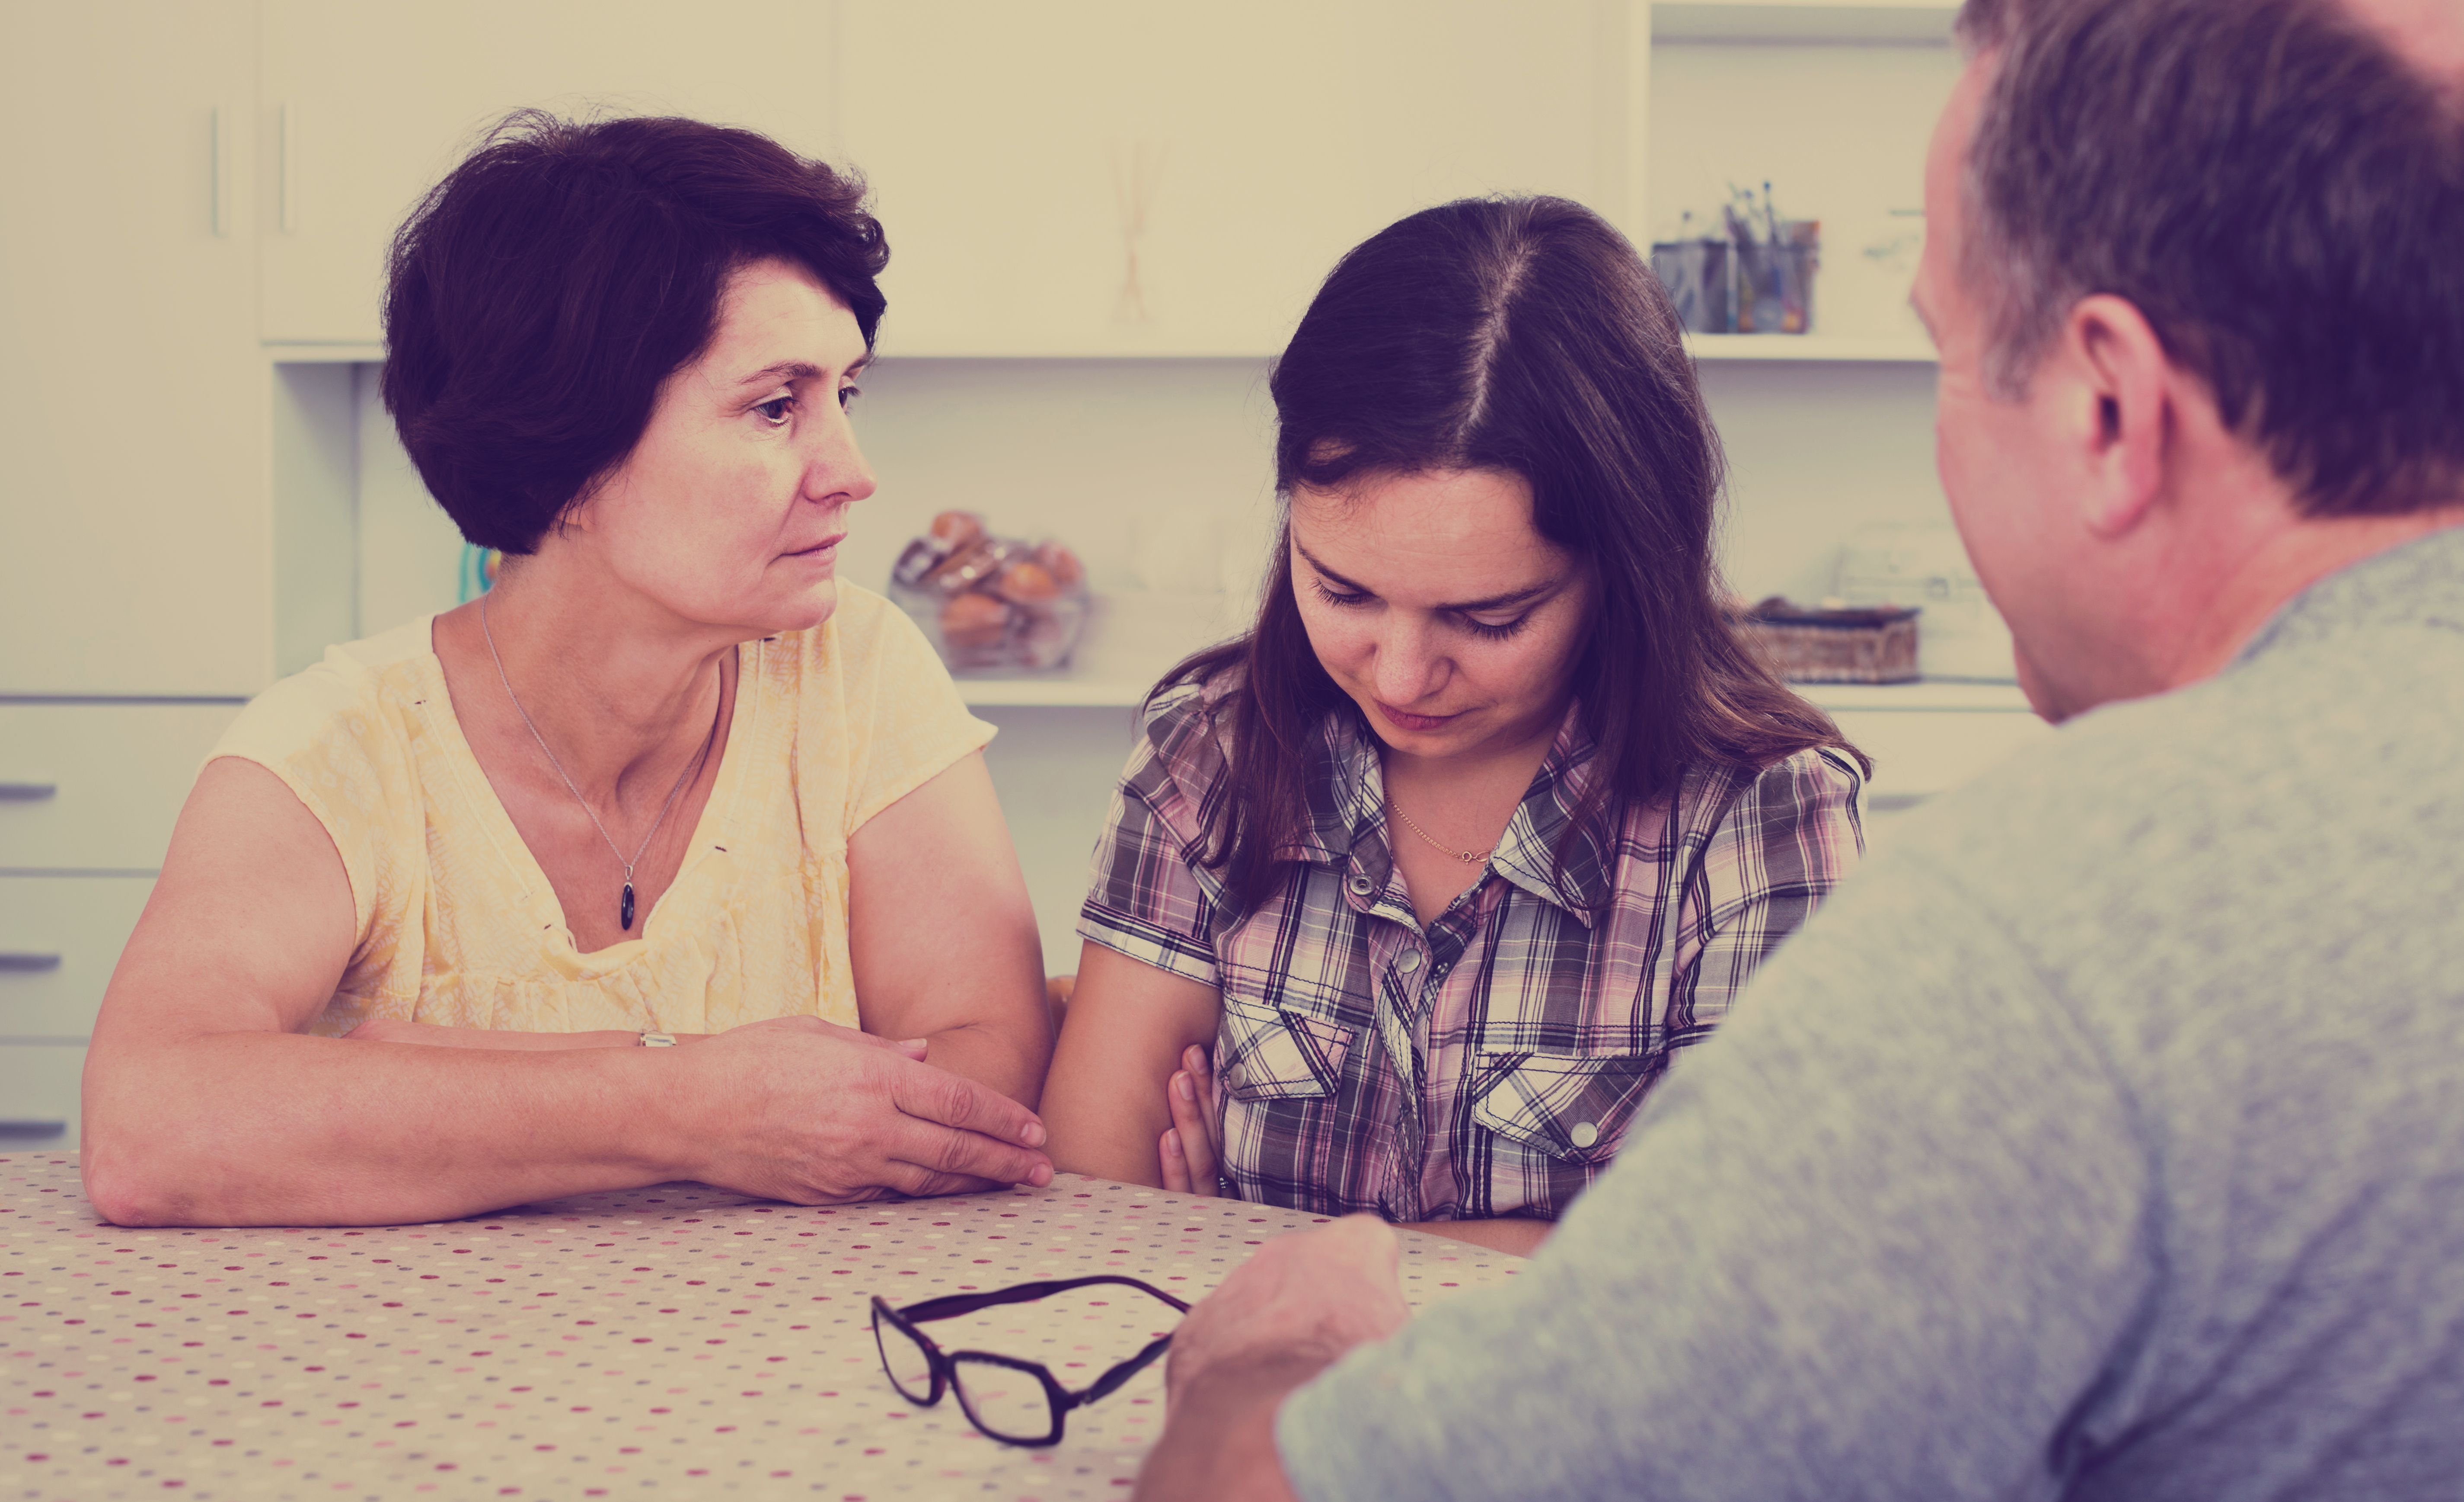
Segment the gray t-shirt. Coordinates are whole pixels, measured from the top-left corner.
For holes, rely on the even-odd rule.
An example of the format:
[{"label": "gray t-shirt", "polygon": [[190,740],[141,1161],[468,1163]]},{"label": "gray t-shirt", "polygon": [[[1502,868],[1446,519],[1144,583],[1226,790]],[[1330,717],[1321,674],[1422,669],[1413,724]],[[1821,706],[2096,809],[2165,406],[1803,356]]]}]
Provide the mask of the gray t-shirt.
[{"label": "gray t-shirt", "polygon": [[2464,529],[2452,529],[2346,568],[2285,607],[2219,677],[2174,694],[2100,709],[1920,816],[1764,967],[1724,1029],[1671,1071],[1615,1164],[1510,1289],[1463,1297],[1348,1359],[1286,1403],[1276,1434],[1303,1498],[2414,1498],[2464,1496]]}]

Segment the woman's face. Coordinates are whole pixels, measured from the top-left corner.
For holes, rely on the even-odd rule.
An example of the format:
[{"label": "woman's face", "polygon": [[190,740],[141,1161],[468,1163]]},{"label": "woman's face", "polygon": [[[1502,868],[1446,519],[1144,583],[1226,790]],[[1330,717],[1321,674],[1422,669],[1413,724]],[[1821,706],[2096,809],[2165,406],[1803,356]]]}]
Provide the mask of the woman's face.
[{"label": "woman's face", "polygon": [[649,422],[634,449],[605,482],[567,516],[561,540],[592,553],[640,608],[753,636],[810,628],[828,618],[836,604],[835,561],[851,504],[872,494],[876,483],[855,442],[847,410],[869,353],[854,316],[809,271],[791,263],[766,259],[737,271],[723,292],[719,326],[706,353],[663,383]]},{"label": "woman's face", "polygon": [[1589,570],[1535,531],[1530,485],[1519,475],[1490,469],[1372,476],[1352,482],[1339,495],[1296,488],[1290,503],[1291,571],[1300,614],[1319,661],[1396,753],[1439,759],[1504,752],[1554,734],[1565,709],[1591,604]]}]

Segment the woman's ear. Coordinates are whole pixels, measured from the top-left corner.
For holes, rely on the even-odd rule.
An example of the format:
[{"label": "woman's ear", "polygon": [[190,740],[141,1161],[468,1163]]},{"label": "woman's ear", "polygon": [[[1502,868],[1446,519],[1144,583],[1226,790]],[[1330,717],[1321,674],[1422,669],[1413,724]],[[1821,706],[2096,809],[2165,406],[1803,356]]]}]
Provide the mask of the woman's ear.
[{"label": "woman's ear", "polygon": [[2099,294],[2079,300],[2065,320],[2058,359],[2046,362],[2042,377],[2073,383],[2072,433],[2089,481],[2080,494],[2084,523],[2092,535],[2110,539],[2132,530],[2164,494],[2169,447],[2179,440],[2180,377],[2151,325],[2134,304],[2119,297]]}]

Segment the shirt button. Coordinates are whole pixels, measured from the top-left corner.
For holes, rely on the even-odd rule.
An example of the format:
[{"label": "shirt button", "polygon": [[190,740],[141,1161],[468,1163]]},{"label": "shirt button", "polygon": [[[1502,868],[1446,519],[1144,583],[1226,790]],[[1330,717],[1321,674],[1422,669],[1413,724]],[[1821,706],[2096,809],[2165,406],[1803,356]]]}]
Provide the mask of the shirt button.
[{"label": "shirt button", "polygon": [[1366,875],[1355,873],[1348,879],[1347,886],[1352,893],[1357,895],[1366,896],[1372,894],[1375,886]]},{"label": "shirt button", "polygon": [[1570,1138],[1573,1146],[1579,1149],[1590,1149],[1599,1140],[1599,1133],[1595,1123],[1585,1121],[1576,1124],[1570,1133]]},{"label": "shirt button", "polygon": [[1406,951],[1397,958],[1397,967],[1407,974],[1419,970],[1423,959],[1417,951]]}]

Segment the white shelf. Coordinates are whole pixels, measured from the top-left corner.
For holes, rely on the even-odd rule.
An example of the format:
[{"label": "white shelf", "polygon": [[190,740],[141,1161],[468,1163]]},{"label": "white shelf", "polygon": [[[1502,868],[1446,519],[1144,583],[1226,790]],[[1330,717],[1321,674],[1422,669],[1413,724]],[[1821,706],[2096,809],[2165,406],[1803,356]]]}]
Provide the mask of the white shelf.
[{"label": "white shelf", "polygon": [[1687,4],[1663,0],[1652,7],[1652,37],[1655,44],[1734,43],[1822,43],[1947,45],[1952,40],[1957,6],[1937,0],[1688,0]]},{"label": "white shelf", "polygon": [[385,348],[381,342],[269,342],[261,345],[269,361],[275,364],[379,364],[385,360]]},{"label": "white shelf", "polygon": [[[1880,337],[1713,335],[1687,334],[1685,347],[1699,360],[1837,362],[1934,363],[1936,354],[1925,341]],[[1280,348],[1237,347],[1229,343],[1156,341],[1139,342],[1098,336],[1082,344],[988,345],[966,348],[907,347],[886,341],[881,355],[892,359],[1060,359],[1065,360],[1211,359],[1265,360],[1280,352]],[[377,364],[385,358],[382,343],[270,342],[262,346],[268,360],[279,364]]]},{"label": "white shelf", "polygon": [[[1166,671],[1199,649],[1228,637],[1247,623],[1230,622],[1221,598],[1124,593],[1099,599],[1070,670],[1063,674],[991,677],[960,676],[956,680],[966,704],[981,707],[1135,708]],[[2033,713],[2015,682],[1926,680],[1896,685],[1793,685],[1797,693],[1828,712]]]},{"label": "white shelf", "polygon": [[1995,713],[2034,714],[2023,693],[2015,682],[1960,680],[1921,680],[1913,683],[1883,685],[1839,684],[1792,684],[1792,689],[1826,712]]},{"label": "white shelf", "polygon": [[973,707],[1014,707],[1133,708],[1141,703],[1162,674],[1192,652],[1233,634],[1240,627],[1229,622],[1222,597],[1122,592],[1094,599],[1092,612],[1068,672],[1053,674],[956,677],[963,700]]},{"label": "white shelf", "polygon": [[1930,343],[1923,340],[1883,337],[1857,337],[1713,334],[1685,334],[1685,347],[1697,360],[1933,364],[1938,358]]}]

